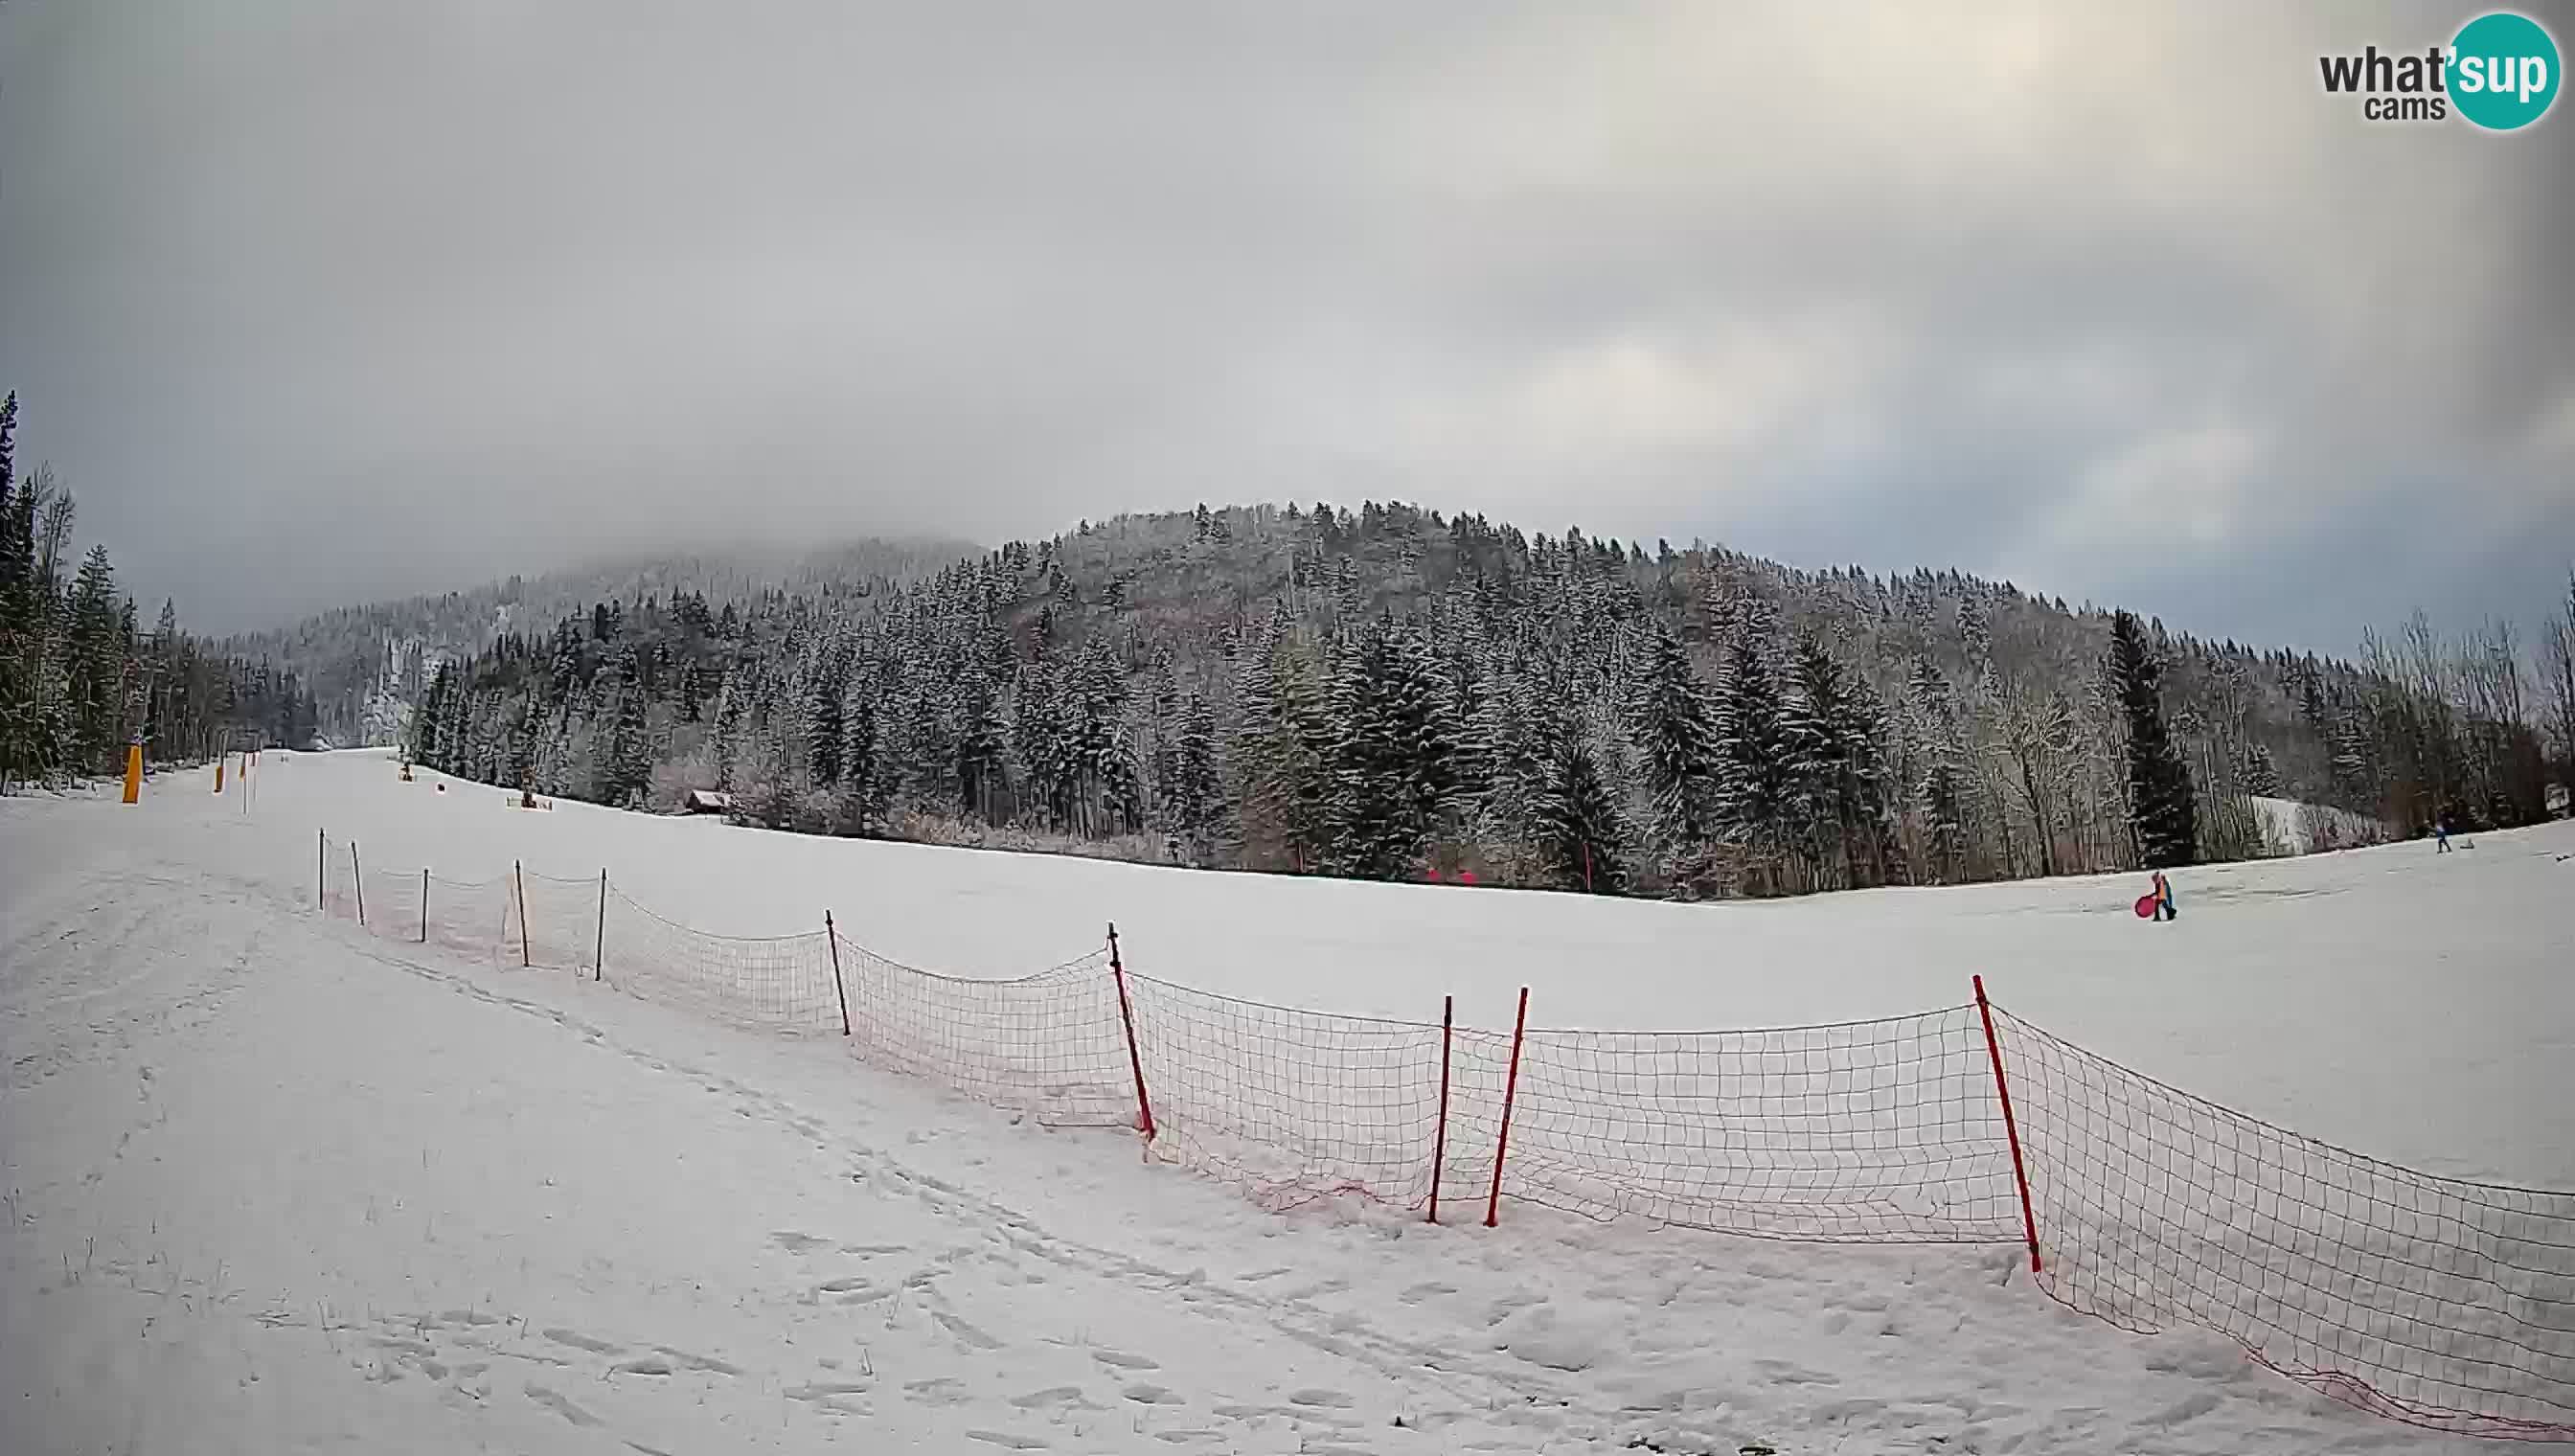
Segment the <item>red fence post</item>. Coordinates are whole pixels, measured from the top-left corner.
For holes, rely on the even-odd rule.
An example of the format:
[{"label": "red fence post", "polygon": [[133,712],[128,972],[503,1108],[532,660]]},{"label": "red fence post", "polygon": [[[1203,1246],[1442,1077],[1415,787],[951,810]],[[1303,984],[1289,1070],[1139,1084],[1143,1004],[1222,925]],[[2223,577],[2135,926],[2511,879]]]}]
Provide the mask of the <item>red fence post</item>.
[{"label": "red fence post", "polygon": [[1519,992],[1511,1052],[1488,1202],[1486,1227],[1494,1227],[1497,1222],[1498,1199],[1507,1145],[1524,1033],[1528,990],[1524,985]]},{"label": "red fence post", "polygon": [[362,927],[365,923],[363,893],[363,878],[357,842],[353,840],[351,845],[353,868],[353,882],[355,889],[358,920]]},{"label": "red fence post", "polygon": [[1974,993],[1988,1047],[2002,1114],[2006,1129],[2024,1221],[2024,1229],[2033,1274],[2041,1271],[2041,1259],[2022,1151],[1989,1006],[1981,976],[1973,975]]},{"label": "red fence post", "polygon": [[425,866],[422,872],[423,888],[423,902],[420,940],[424,945],[428,939],[430,883],[430,870]]},{"label": "red fence post", "polygon": [[1453,1022],[1453,995],[1443,997],[1443,1014],[1441,1026],[1441,1059],[1438,1110],[1429,1193],[1427,1221],[1436,1225],[1450,1087],[1450,1047]]},{"label": "red fence post", "polygon": [[605,912],[609,883],[608,871],[603,867],[600,884],[597,938],[595,944],[595,980],[604,980],[604,934]]},{"label": "red fence post", "polygon": [[853,1034],[838,949],[837,933],[834,924],[832,911],[826,910],[827,941],[830,947],[832,965],[845,1036]]},{"label": "red fence post", "polygon": [[1157,1130],[1141,1065],[1141,1055],[1135,1031],[1131,1005],[1116,928],[1113,921],[1109,926],[1109,943],[1122,1016],[1140,1109],[1138,1127],[1149,1142],[1155,1137]]}]

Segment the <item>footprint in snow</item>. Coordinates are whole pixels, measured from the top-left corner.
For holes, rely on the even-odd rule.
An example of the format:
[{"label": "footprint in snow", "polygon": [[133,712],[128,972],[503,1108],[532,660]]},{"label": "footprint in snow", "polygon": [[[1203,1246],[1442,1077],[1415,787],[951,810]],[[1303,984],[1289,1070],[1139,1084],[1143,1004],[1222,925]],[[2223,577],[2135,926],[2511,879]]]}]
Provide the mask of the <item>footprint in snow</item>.
[{"label": "footprint in snow", "polygon": [[973,1439],[1014,1450],[1039,1450],[1048,1449],[1048,1443],[1037,1438],[985,1430],[969,1430],[966,1434]]},{"label": "footprint in snow", "polygon": [[1094,1359],[1103,1364],[1122,1369],[1152,1370],[1162,1368],[1159,1362],[1149,1357],[1112,1350],[1099,1350],[1094,1352]]},{"label": "footprint in snow", "polygon": [[596,1339],[568,1329],[557,1327],[545,1329],[542,1333],[548,1339],[557,1343],[598,1354],[613,1354],[622,1352],[622,1347],[612,1343]]},{"label": "footprint in snow", "polygon": [[1345,1393],[1323,1388],[1307,1388],[1290,1393],[1288,1398],[1291,1405],[1313,1408],[1345,1409],[1354,1405],[1354,1398]]},{"label": "footprint in snow", "polygon": [[832,1241],[793,1231],[779,1231],[772,1234],[772,1241],[791,1252],[802,1255],[832,1246]]},{"label": "footprint in snow", "polygon": [[1122,1393],[1124,1399],[1137,1403],[1153,1405],[1186,1403],[1183,1397],[1166,1387],[1149,1383],[1141,1383],[1127,1387]]},{"label": "footprint in snow", "polygon": [[599,1419],[559,1393],[545,1387],[531,1383],[524,1386],[525,1393],[531,1400],[552,1410],[576,1426],[596,1426],[601,1424]]},{"label": "footprint in snow", "polygon": [[1032,1409],[1045,1406],[1068,1406],[1081,1403],[1084,1394],[1079,1386],[1060,1386],[1027,1393],[1011,1398],[1011,1404],[1022,1409]]},{"label": "footprint in snow", "polygon": [[611,1367],[611,1373],[656,1376],[668,1376],[673,1373],[671,1363],[658,1357],[641,1357],[617,1363]]},{"label": "footprint in snow", "polygon": [[954,1337],[967,1345],[988,1351],[1001,1349],[1003,1343],[962,1319],[945,1312],[933,1311],[933,1318]]},{"label": "footprint in snow", "polygon": [[736,1377],[743,1373],[740,1368],[718,1358],[693,1354],[671,1347],[655,1346],[656,1351],[688,1369]]},{"label": "footprint in snow", "polygon": [[946,1406],[964,1404],[968,1398],[964,1382],[954,1377],[937,1377],[907,1383],[903,1388],[909,1398],[919,1403]]}]

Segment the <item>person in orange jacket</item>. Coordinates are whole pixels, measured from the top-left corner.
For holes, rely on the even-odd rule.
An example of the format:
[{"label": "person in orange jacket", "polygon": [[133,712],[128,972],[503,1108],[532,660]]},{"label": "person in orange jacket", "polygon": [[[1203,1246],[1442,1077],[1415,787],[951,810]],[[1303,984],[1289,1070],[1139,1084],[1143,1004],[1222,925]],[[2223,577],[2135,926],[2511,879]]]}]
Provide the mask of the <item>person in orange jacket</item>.
[{"label": "person in orange jacket", "polygon": [[2177,912],[2172,889],[2167,877],[2160,868],[2152,873],[2155,896],[2155,910],[2153,918],[2159,921],[2177,919]]}]

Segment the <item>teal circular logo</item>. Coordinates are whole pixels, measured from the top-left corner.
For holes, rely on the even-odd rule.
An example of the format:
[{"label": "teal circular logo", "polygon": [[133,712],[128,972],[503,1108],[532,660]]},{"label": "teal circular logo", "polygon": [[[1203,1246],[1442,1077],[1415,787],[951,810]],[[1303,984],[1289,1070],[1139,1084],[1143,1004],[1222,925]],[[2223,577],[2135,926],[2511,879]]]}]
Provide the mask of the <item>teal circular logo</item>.
[{"label": "teal circular logo", "polygon": [[2529,126],[2547,112],[2561,86],[2560,52],[2550,34],[2534,20],[2512,12],[2494,12],[2473,19],[2458,32],[2451,45],[2446,80],[2452,103],[2464,119],[2481,128],[2505,132]]}]

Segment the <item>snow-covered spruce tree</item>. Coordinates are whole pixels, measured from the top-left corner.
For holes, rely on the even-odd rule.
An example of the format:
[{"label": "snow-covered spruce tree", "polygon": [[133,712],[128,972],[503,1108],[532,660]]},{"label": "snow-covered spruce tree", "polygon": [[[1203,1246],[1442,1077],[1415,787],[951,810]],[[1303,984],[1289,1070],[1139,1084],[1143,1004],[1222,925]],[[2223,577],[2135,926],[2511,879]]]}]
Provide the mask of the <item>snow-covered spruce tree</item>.
[{"label": "snow-covered spruce tree", "polygon": [[1890,748],[1893,730],[1888,707],[1864,675],[1848,676],[1840,713],[1827,722],[1840,746],[1841,768],[1837,807],[1854,882],[1872,885],[1890,883],[1894,877],[1893,849],[1897,808]]},{"label": "snow-covered spruce tree", "polygon": [[1195,848],[1198,857],[1204,859],[1212,842],[1222,835],[1225,811],[1223,772],[1219,754],[1219,738],[1213,712],[1203,695],[1192,693],[1184,709],[1171,790],[1174,832]]},{"label": "snow-covered spruce tree", "polygon": [[1774,613],[1754,599],[1739,604],[1715,694],[1719,783],[1716,812],[1725,840],[1737,854],[1738,881],[1754,893],[1779,893],[1793,887],[1791,752],[1782,721],[1781,695],[1772,661]]},{"label": "snow-covered spruce tree", "polygon": [[883,669],[867,664],[849,678],[838,713],[842,735],[837,757],[841,771],[833,811],[833,830],[846,835],[875,836],[884,832],[886,812],[893,797],[894,781],[882,732],[881,707],[887,694]]},{"label": "snow-covered spruce tree", "polygon": [[606,741],[594,767],[598,775],[595,796],[600,802],[619,807],[640,806],[649,792],[655,759],[645,693],[637,678],[633,646],[621,644],[611,657],[604,675],[606,694],[601,706]]},{"label": "snow-covered spruce tree", "polygon": [[1617,806],[1601,777],[1593,748],[1578,724],[1560,714],[1537,732],[1540,745],[1536,777],[1527,794],[1527,813],[1539,885],[1595,893],[1617,893],[1627,883],[1623,863],[1626,837]]},{"label": "snow-covered spruce tree", "polygon": [[1867,750],[1852,739],[1850,695],[1840,670],[1818,637],[1801,633],[1792,650],[1787,690],[1781,697],[1778,728],[1785,779],[1788,837],[1819,887],[1839,887],[1852,883],[1850,841],[1859,821],[1857,755]]},{"label": "snow-covered spruce tree", "polygon": [[1456,735],[1448,689],[1431,654],[1410,629],[1382,617],[1365,627],[1340,664],[1330,706],[1338,735],[1331,752],[1329,813],[1338,872],[1369,878],[1406,878],[1415,873],[1454,785],[1451,760]]},{"label": "snow-covered spruce tree", "polygon": [[1911,788],[1921,830],[1924,853],[1934,879],[1955,883],[1965,876],[1968,847],[1964,805],[1966,748],[1948,686],[1936,666],[1926,659],[1917,664],[1908,688],[1922,732],[1918,775]]},{"label": "snow-covered spruce tree", "polygon": [[988,665],[980,660],[964,669],[956,685],[957,723],[955,750],[961,812],[984,824],[994,824],[1008,786],[1008,732],[1000,694]]},{"label": "snow-covered spruce tree", "polygon": [[409,739],[405,745],[406,756],[412,761],[435,770],[442,766],[441,732],[448,700],[453,690],[453,675],[448,664],[441,662],[433,676],[426,696],[412,713]]},{"label": "snow-covered spruce tree", "polygon": [[1695,894],[1708,873],[1708,849],[1716,834],[1717,759],[1712,706],[1678,638],[1658,624],[1649,629],[1630,711],[1631,731],[1648,806],[1650,832],[1665,880]]},{"label": "snow-covered spruce tree", "polygon": [[2196,812],[2191,777],[2166,728],[2160,690],[2161,668],[2146,641],[2143,627],[2133,615],[2121,611],[2114,616],[2109,667],[2125,720],[2129,808],[2141,862],[2148,867],[2170,867],[2194,862],[2197,852]]}]

